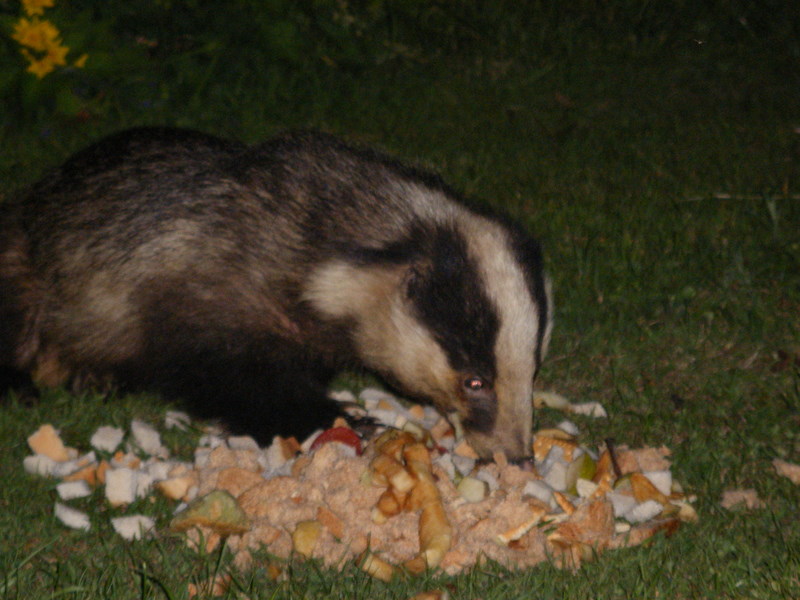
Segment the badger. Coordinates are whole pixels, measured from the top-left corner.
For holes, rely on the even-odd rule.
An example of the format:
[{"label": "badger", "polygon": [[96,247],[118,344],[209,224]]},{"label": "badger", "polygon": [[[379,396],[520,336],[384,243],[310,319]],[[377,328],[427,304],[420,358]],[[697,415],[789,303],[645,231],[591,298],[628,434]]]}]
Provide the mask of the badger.
[{"label": "badger", "polygon": [[468,441],[483,458],[501,449],[512,459],[531,454],[532,387],[549,342],[553,313],[550,283],[543,269],[540,245],[518,225],[463,198],[437,176],[371,149],[352,146],[329,134],[310,131],[291,132],[252,146],[185,129],[139,128],[116,133],[75,154],[24,193],[0,206],[0,369],[11,380],[24,373],[38,386],[114,386],[152,391],[187,401],[203,415],[221,417],[233,431],[249,433],[266,443],[276,434],[304,436],[332,421],[342,408],[327,395],[331,379],[343,368],[366,368],[410,398],[428,401],[450,419],[461,421]]}]

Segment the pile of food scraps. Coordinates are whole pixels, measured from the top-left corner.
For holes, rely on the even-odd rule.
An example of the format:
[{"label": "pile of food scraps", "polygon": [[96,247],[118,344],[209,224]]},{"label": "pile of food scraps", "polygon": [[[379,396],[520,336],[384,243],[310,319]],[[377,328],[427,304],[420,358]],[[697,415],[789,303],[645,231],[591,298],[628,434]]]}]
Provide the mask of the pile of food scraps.
[{"label": "pile of food scraps", "polygon": [[[534,434],[534,466],[511,464],[501,452],[490,462],[482,462],[448,422],[429,407],[405,405],[385,392],[368,388],[357,399],[368,415],[387,424],[382,433],[364,441],[343,422],[302,442],[277,437],[268,448],[261,448],[250,438],[211,433],[202,437],[191,461],[171,459],[154,427],[135,420],[128,435],[120,428],[101,427],[90,440],[94,450],[82,455],[64,446],[53,427],[46,425],[28,439],[34,454],[24,459],[27,471],[60,479],[55,515],[68,526],[89,530],[95,517],[69,507],[68,501],[102,487],[108,503],[119,507],[156,492],[178,501],[171,529],[186,532],[190,543],[216,547],[224,538],[240,568],[252,564],[252,551],[263,548],[279,557],[299,556],[318,559],[335,570],[353,559],[364,570],[381,579],[438,568],[452,575],[488,559],[514,569],[530,567],[548,559],[573,569],[604,550],[639,544],[659,531],[672,532],[682,522],[697,519],[691,501],[671,475],[668,448],[630,449],[621,445],[591,449],[579,444],[577,427],[569,421]],[[132,514],[111,520],[114,527],[126,540],[156,534],[152,516]],[[571,405],[560,396],[540,395],[533,400],[570,411],[603,414],[601,406]],[[168,412],[168,426],[185,426],[188,416]]]}]

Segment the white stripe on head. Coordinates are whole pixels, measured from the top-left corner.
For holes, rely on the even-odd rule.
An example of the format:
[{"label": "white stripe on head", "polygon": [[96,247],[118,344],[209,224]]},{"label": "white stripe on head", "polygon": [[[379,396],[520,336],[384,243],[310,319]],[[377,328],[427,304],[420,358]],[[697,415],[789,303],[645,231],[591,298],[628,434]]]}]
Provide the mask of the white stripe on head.
[{"label": "white stripe on head", "polygon": [[502,226],[485,218],[472,216],[462,221],[463,231],[471,253],[485,282],[485,289],[497,312],[499,327],[494,350],[496,369],[495,391],[497,396],[498,412],[492,439],[475,436],[477,445],[493,443],[497,447],[505,447],[506,452],[518,456],[529,455],[532,423],[532,407],[531,398],[540,318],[539,309],[531,295],[524,272],[512,250],[508,233]]},{"label": "white stripe on head", "polygon": [[[356,322],[353,336],[360,358],[366,366],[385,374],[389,374],[410,393],[440,401],[445,397],[454,402],[453,393],[456,377],[443,350],[426,327],[412,314],[403,283],[407,268],[399,265],[362,267],[340,260],[333,260],[318,267],[309,278],[303,296],[321,314],[330,319],[352,319]],[[443,404],[440,409],[447,411],[448,406]]]}]

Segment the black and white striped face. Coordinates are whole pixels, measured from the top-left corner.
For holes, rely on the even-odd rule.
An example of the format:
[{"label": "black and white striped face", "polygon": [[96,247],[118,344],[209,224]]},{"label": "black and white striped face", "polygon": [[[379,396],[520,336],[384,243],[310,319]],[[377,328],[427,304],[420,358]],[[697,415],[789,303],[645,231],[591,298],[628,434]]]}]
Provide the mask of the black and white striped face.
[{"label": "black and white striped face", "polygon": [[502,449],[510,459],[531,455],[532,405],[531,401],[533,380],[548,346],[552,319],[550,287],[543,273],[538,245],[525,235],[509,229],[492,220],[462,211],[426,228],[422,225],[408,240],[392,245],[391,259],[353,262],[339,259],[325,264],[314,273],[304,296],[322,313],[333,318],[351,318],[356,324],[353,335],[361,360],[412,395],[431,400],[440,411],[461,421],[470,443],[485,458]]},{"label": "black and white striped face", "polygon": [[[417,350],[425,362],[445,363],[449,388],[429,394],[439,407],[458,416],[472,445],[482,456],[490,457],[494,451],[502,450],[513,459],[531,454],[532,407],[531,402],[533,381],[549,342],[551,319],[549,288],[543,275],[538,245],[528,239],[484,218],[471,217],[459,220],[457,228],[438,231],[433,261],[422,273],[411,275],[407,291],[412,310],[432,341]],[[441,381],[441,375],[430,373],[432,378]],[[423,339],[425,335],[419,331],[415,338]],[[425,372],[424,364],[418,370]]]}]

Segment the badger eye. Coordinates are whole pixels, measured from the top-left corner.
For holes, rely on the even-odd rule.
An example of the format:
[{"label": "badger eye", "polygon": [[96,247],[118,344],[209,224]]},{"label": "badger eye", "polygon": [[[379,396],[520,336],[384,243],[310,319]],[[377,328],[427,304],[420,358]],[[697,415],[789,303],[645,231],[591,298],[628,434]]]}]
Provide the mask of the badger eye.
[{"label": "badger eye", "polygon": [[[485,421],[486,423],[493,422],[494,417],[491,416],[496,408],[497,397],[493,388],[493,384],[492,379],[474,375],[466,377],[463,381],[463,386],[462,397],[469,409],[471,421]],[[483,417],[479,417],[478,414],[483,414]]]},{"label": "badger eye", "polygon": [[467,390],[475,392],[483,390],[487,385],[485,380],[476,376],[465,379],[464,386]]}]

